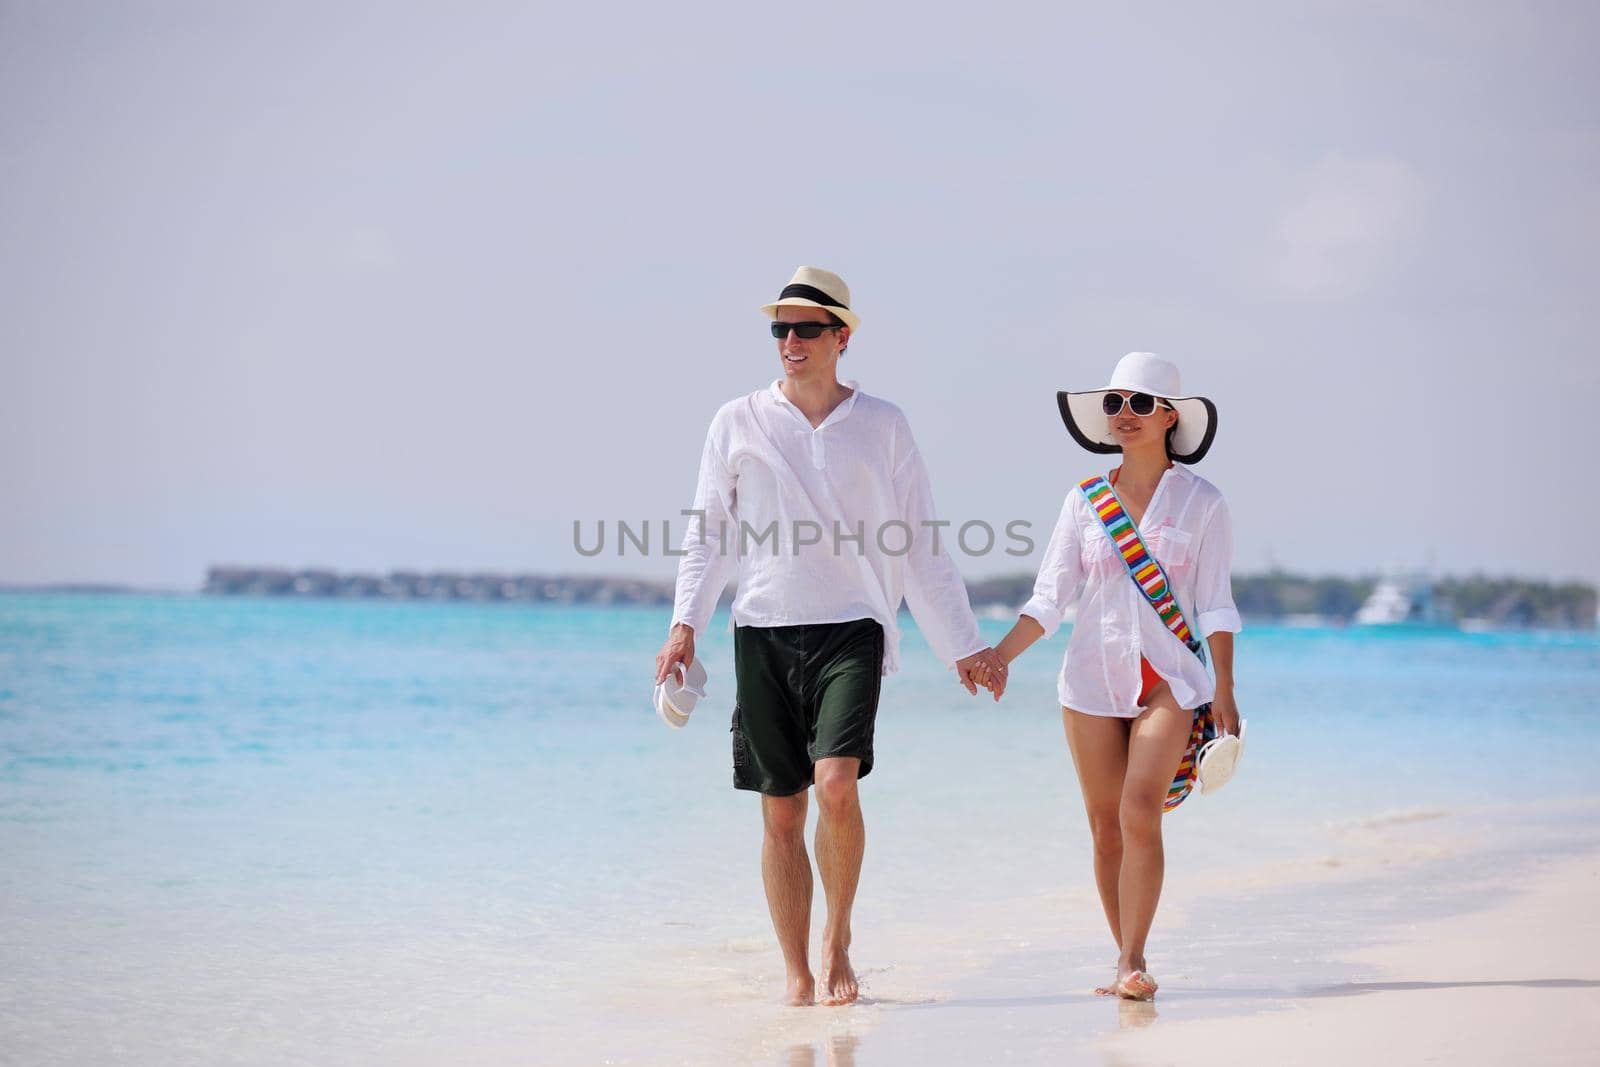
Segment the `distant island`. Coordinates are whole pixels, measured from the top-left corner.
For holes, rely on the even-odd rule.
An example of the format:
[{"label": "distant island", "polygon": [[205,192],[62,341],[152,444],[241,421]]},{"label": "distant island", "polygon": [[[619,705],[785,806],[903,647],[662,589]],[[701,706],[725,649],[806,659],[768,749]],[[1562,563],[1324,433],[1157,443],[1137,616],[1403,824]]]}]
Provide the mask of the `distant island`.
[{"label": "distant island", "polygon": [[[384,575],[262,567],[216,566],[209,569],[203,589],[205,594],[329,598],[668,606],[673,603],[673,583],[637,579],[551,575],[397,571]],[[1595,628],[1598,591],[1591,585],[1476,576],[1435,579],[1429,585],[1434,620],[1446,624],[1479,624],[1487,627]],[[1233,577],[1237,605],[1246,617],[1339,624],[1350,622],[1379,585],[1380,577],[1308,577],[1278,571]],[[1030,596],[1035,576],[1030,573],[968,582],[973,608],[990,613],[1015,610]]]},{"label": "distant island", "polygon": [[293,570],[265,567],[215,566],[209,569],[202,591],[207,594],[372,599],[471,601],[505,601],[568,604],[670,605],[673,601],[673,584],[623,578],[483,573],[393,571],[386,575],[341,573],[323,569]]}]

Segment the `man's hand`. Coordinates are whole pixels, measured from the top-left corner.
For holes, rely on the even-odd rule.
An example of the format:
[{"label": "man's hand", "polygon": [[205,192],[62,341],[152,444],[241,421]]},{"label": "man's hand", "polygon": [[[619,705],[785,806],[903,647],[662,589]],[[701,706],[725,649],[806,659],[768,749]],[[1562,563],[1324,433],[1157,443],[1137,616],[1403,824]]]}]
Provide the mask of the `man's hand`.
[{"label": "man's hand", "polygon": [[[655,684],[661,684],[677,665],[687,665],[693,662],[695,654],[694,630],[685,623],[678,623],[672,626],[668,637],[656,659],[656,671]],[[675,673],[680,684],[683,680],[681,669]]]},{"label": "man's hand", "polygon": [[970,656],[960,660],[956,664],[960,681],[972,695],[976,694],[979,685],[993,693],[994,700],[998,701],[1005,690],[1007,675],[1007,665],[993,648],[985,648]]}]

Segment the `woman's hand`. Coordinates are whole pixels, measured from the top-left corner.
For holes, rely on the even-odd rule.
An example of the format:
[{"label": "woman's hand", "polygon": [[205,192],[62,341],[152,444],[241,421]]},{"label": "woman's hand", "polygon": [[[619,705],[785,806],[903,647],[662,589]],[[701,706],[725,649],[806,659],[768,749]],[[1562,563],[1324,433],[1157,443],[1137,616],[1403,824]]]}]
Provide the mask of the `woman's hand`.
[{"label": "woman's hand", "polygon": [[1216,684],[1216,694],[1212,702],[1213,713],[1219,727],[1230,735],[1238,736],[1240,719],[1234,696],[1234,677],[1233,672],[1234,650],[1234,635],[1226,630],[1209,634],[1206,640],[1210,650]]},{"label": "woman's hand", "polygon": [[974,653],[955,664],[960,682],[972,696],[978,696],[978,686],[988,689],[998,701],[1005,693],[1006,664],[995,649],[987,648],[978,653]]},{"label": "woman's hand", "polygon": [[1006,665],[993,648],[987,648],[956,662],[958,681],[974,696],[979,685],[990,691],[997,702],[1004,692],[1007,673]]},{"label": "woman's hand", "polygon": [[1214,717],[1221,732],[1235,736],[1239,734],[1240,717],[1231,684],[1219,684],[1211,705]]}]

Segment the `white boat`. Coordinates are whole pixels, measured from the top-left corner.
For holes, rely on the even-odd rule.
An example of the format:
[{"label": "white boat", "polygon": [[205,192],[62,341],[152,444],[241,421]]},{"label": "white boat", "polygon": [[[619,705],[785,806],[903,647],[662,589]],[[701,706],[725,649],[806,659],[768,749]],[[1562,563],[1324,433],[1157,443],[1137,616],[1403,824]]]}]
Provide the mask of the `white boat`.
[{"label": "white boat", "polygon": [[1432,582],[1424,576],[1413,575],[1406,577],[1386,577],[1378,582],[1369,596],[1354,616],[1354,623],[1365,626],[1453,626],[1449,613],[1434,594]]}]

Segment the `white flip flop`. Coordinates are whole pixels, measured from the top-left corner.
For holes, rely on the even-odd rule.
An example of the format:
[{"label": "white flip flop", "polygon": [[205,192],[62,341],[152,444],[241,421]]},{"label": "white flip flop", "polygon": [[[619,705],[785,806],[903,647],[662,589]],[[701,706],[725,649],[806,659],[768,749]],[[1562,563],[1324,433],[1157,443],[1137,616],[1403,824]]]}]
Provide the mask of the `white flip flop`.
[{"label": "white flip flop", "polygon": [[[685,726],[698,700],[704,697],[707,674],[702,664],[696,659],[687,665],[675,664],[665,681],[655,686],[653,703],[659,716],[670,727],[680,729]],[[683,683],[678,683],[677,674],[679,668],[683,668]]]},{"label": "white flip flop", "polygon": [[1223,734],[1206,743],[1199,752],[1196,763],[1196,772],[1200,793],[1205,794],[1220,789],[1233,777],[1244,751],[1244,738],[1247,722],[1241,719],[1238,736]]}]

